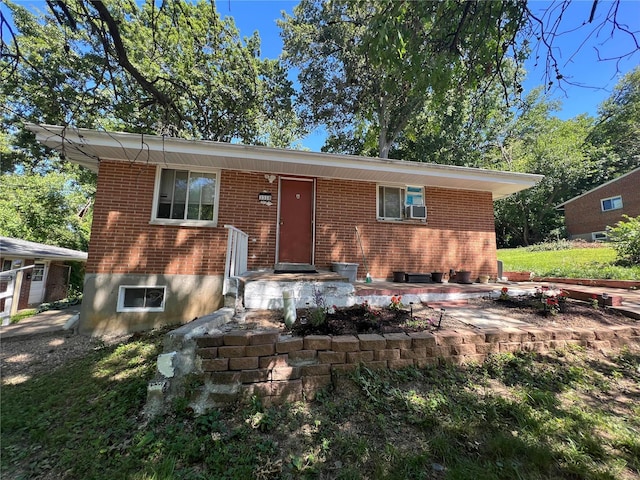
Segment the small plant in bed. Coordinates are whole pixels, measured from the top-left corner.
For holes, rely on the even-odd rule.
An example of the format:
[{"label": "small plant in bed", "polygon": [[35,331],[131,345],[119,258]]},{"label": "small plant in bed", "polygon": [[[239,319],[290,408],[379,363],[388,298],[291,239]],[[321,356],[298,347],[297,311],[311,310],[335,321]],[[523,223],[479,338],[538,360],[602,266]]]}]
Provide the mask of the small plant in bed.
[{"label": "small plant in bed", "polygon": [[296,321],[290,330],[293,334],[301,336],[314,334],[329,335],[343,335],[352,334],[406,332],[430,330],[435,328],[438,322],[433,320],[435,313],[430,308],[423,315],[412,315],[412,310],[405,309],[400,296],[393,296],[386,307],[373,307],[367,302],[347,307],[333,307],[324,311],[324,322],[316,322],[316,313],[313,309],[301,310]]},{"label": "small plant in bed", "polygon": [[510,308],[528,308],[536,311],[545,316],[550,315],[554,316],[566,312],[568,293],[562,290],[545,286],[536,287],[534,295],[525,295],[513,296],[508,294],[508,289],[504,287],[496,301],[500,304]]}]

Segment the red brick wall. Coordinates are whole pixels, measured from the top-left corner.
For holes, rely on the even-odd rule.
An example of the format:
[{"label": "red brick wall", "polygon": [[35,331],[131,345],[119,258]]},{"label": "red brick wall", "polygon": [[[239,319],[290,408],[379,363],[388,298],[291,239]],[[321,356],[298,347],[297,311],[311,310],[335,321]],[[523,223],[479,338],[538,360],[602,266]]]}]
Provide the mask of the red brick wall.
[{"label": "red brick wall", "polygon": [[64,264],[52,263],[49,266],[47,277],[44,300],[46,302],[52,302],[61,300],[67,297],[68,287],[67,283],[70,267]]},{"label": "red brick wall", "polygon": [[[227,238],[226,223],[249,233],[249,268],[272,267],[275,261],[278,183],[268,183],[263,173],[221,171],[218,222],[217,228],[151,225],[155,166],[122,162],[101,161],[87,268],[87,273],[190,274],[219,274],[223,272]],[[481,273],[496,275],[496,260],[493,206],[490,193],[427,188],[428,222],[380,222],[376,220],[376,184],[328,179],[317,179],[315,264],[321,269],[329,268],[332,261],[360,263],[359,276],[365,275],[362,257],[354,228],[359,227],[371,274],[377,278],[390,277],[393,270],[428,272],[433,270],[468,269],[476,276]],[[266,206],[257,202],[260,191],[271,191],[273,206]]]},{"label": "red brick wall", "polygon": [[[569,236],[605,231],[607,225],[612,226],[622,219],[622,213],[634,217],[640,215],[640,168],[630,174],[585,195],[565,205],[565,222]],[[623,209],[602,212],[600,200],[612,197],[622,195]]]},{"label": "red brick wall", "polygon": [[[31,284],[31,278],[33,273],[33,269],[27,269],[23,270],[22,285],[20,290],[20,294],[18,304],[18,310],[27,309],[29,305],[28,301]],[[33,259],[26,259],[22,265],[23,267],[31,265],[35,263]]]},{"label": "red brick wall", "polygon": [[[31,277],[32,269],[27,269],[22,271],[22,279],[20,292],[17,309],[20,310],[28,308],[28,300],[31,283]],[[0,282],[0,293],[6,292],[8,287],[8,281],[4,281]],[[21,261],[20,266],[22,267],[35,264],[32,259]],[[4,310],[5,306],[5,298],[0,301],[0,310]],[[0,266],[4,259],[0,257]]]},{"label": "red brick wall", "polygon": [[393,271],[424,272],[468,269],[475,275],[482,274],[496,275],[496,247],[492,197],[490,193],[434,188],[426,188],[427,224],[419,221],[405,222],[381,222],[376,219],[376,185],[368,183],[318,179],[317,191],[316,265],[322,267],[336,261],[359,263],[359,276],[366,274],[363,260],[355,230],[358,226],[370,273],[375,278],[390,278]]},{"label": "red brick wall", "polygon": [[223,271],[226,236],[223,228],[206,228],[150,225],[156,168],[152,165],[136,164],[121,162],[101,161],[100,166],[87,268],[87,273],[129,273],[150,274],[155,273],[178,274],[207,274]]},{"label": "red brick wall", "polygon": [[[218,226],[229,224],[249,234],[249,269],[266,268],[273,268],[275,261],[278,193],[278,182],[269,183],[262,173],[256,173],[224,170],[221,175],[220,196],[220,206],[218,214]],[[260,204],[258,200],[258,196],[262,191],[272,193],[272,206]],[[223,235],[225,239],[223,257],[226,253],[226,229]]]},{"label": "red brick wall", "polygon": [[[269,184],[263,174],[228,171],[221,172],[218,228],[150,225],[152,210],[156,166],[107,161],[101,161],[100,166],[87,268],[87,273],[135,273],[196,274],[200,275],[219,274],[223,272],[227,242],[227,230],[223,227],[227,223],[246,232],[257,241],[249,243],[249,263],[251,268],[274,266],[275,258],[275,234],[277,205],[277,183]],[[258,204],[258,193],[264,190],[273,192],[273,206]]]}]

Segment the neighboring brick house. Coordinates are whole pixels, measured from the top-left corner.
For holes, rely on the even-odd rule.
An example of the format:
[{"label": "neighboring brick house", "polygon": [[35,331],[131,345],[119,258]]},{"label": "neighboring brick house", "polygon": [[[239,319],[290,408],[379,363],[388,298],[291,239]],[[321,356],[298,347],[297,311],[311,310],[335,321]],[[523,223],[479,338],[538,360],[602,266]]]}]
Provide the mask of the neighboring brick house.
[{"label": "neighboring brick house", "polygon": [[[0,269],[5,272],[0,280],[0,293],[5,292],[8,285],[9,276],[20,279],[19,292],[13,310],[20,310],[32,306],[37,306],[44,302],[51,302],[63,299],[67,297],[69,282],[69,276],[71,267],[67,262],[87,262],[87,253],[70,249],[7,237],[0,237]],[[5,310],[6,299],[1,299],[0,304],[0,313]],[[17,272],[22,272],[18,277]]]},{"label": "neighboring brick house", "polygon": [[570,239],[583,239],[589,241],[607,240],[606,226],[613,226],[622,219],[623,214],[633,217],[640,215],[640,167],[588,191],[561,204],[557,208],[564,211],[565,222],[568,234]]},{"label": "neighboring brick house", "polygon": [[[481,274],[496,276],[497,267],[493,201],[537,184],[542,176],[434,164],[279,149],[121,133],[30,125],[40,142],[63,153],[67,159],[99,172],[80,326],[83,331],[139,330],[163,324],[189,321],[221,307],[229,225],[248,234],[248,270],[273,269],[278,262],[308,263],[327,271],[333,262],[363,263],[355,226],[358,230],[373,279],[389,279],[396,270],[419,272],[470,269],[474,278]],[[358,278],[363,278],[366,272],[360,267]]]}]

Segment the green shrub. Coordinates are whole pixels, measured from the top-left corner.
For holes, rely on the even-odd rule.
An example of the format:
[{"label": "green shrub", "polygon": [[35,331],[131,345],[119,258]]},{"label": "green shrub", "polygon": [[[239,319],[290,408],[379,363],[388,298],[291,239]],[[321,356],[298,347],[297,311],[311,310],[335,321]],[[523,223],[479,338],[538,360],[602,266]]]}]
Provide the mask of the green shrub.
[{"label": "green shrub", "polygon": [[14,315],[10,317],[10,323],[12,324],[17,323],[21,320],[25,318],[31,317],[37,313],[36,309],[29,309],[27,310],[23,310]]},{"label": "green shrub", "polygon": [[622,265],[636,265],[640,264],[640,216],[633,218],[627,215],[622,215],[626,220],[619,221],[616,226],[607,228],[609,238],[611,239],[613,248],[616,250],[618,263]]}]

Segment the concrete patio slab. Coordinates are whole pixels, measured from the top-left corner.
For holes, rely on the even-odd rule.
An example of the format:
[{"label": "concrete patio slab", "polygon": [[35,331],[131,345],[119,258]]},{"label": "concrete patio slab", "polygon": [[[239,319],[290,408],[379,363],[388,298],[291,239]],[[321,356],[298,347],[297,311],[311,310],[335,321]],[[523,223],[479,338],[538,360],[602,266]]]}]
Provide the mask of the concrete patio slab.
[{"label": "concrete patio slab", "polygon": [[480,308],[468,308],[461,306],[462,307],[447,308],[446,315],[452,318],[477,328],[500,328],[526,326],[527,323],[507,317],[503,315],[486,311]]},{"label": "concrete patio slab", "polygon": [[50,332],[62,331],[67,321],[80,312],[80,306],[77,305],[73,307],[61,310],[49,310],[21,320],[17,323],[4,326],[0,326],[0,341],[6,341],[16,338],[22,338]]}]

